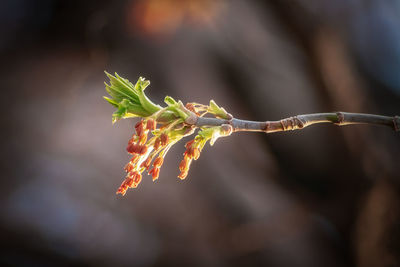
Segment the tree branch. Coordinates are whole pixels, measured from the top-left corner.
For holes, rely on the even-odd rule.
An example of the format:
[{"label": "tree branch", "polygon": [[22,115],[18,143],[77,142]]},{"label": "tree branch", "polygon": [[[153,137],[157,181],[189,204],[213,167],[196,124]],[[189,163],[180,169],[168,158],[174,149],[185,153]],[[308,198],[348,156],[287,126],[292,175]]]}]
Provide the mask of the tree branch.
[{"label": "tree branch", "polygon": [[220,126],[224,124],[228,124],[232,126],[234,132],[245,131],[263,132],[268,133],[285,131],[302,129],[308,126],[319,123],[332,123],[341,126],[345,125],[362,124],[383,125],[391,127],[394,131],[400,131],[400,117],[398,116],[391,117],[371,114],[340,112],[334,112],[332,113],[319,113],[299,115],[287,118],[277,121],[267,121],[263,122],[242,120],[234,118],[230,120],[204,117],[199,117],[192,123],[188,123],[198,127],[207,126]]},{"label": "tree branch", "polygon": [[[170,148],[184,137],[195,134],[194,138],[185,144],[185,151],[183,159],[179,165],[180,173],[178,177],[185,180],[191,163],[199,158],[201,152],[207,142],[212,146],[219,137],[228,136],[233,132],[248,131],[268,133],[301,129],[317,123],[332,123],[338,125],[362,124],[385,125],[390,127],[396,131],[400,131],[400,116],[392,117],[368,114],[340,112],[307,114],[287,118],[277,121],[267,121],[261,122],[236,119],[224,109],[211,100],[209,106],[192,102],[185,105],[169,96],[165,97],[164,101],[168,107],[156,106],[143,92],[150,82],[140,77],[134,86],[128,80],[116,75],[107,74],[110,80],[110,84],[106,84],[106,89],[111,97],[104,98],[117,109],[113,114],[113,123],[124,118],[139,117],[143,118],[135,126],[135,132],[129,140],[126,151],[133,156],[124,168],[127,174],[117,192],[124,195],[128,188],[136,188],[141,181],[143,172],[147,170],[154,180],[158,179],[160,168],[164,161],[164,157]],[[207,113],[215,117],[202,117]],[[195,133],[195,128],[202,128]]]}]

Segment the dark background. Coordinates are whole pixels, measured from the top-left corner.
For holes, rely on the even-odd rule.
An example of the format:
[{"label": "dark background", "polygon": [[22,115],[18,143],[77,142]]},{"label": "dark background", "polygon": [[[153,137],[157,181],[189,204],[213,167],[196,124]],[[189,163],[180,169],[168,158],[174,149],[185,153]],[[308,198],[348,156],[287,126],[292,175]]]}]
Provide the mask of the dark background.
[{"label": "dark background", "polygon": [[112,127],[111,116],[114,108],[103,100],[105,75],[102,71],[116,72],[134,82],[141,75],[153,82],[147,92],[159,104],[167,94],[186,102],[194,101],[207,104],[211,98],[239,119],[274,120],[303,113],[337,111],[361,112],[400,116],[400,1],[358,0],[345,1],[315,0],[226,1],[220,0],[64,1],[2,0],[0,4],[1,162],[0,211],[0,264],[14,266],[60,266],[69,265],[116,266],[400,266],[400,191],[399,187],[400,141],[398,134],[385,127],[317,125],[300,131],[274,134],[242,133],[218,140],[214,147],[206,147],[199,160],[194,163],[186,181],[176,179],[184,142],[170,150],[157,183],[145,176],[140,186],[123,197],[114,195],[124,176],[123,167],[128,159],[125,146],[133,130],[134,120],[123,120]]}]

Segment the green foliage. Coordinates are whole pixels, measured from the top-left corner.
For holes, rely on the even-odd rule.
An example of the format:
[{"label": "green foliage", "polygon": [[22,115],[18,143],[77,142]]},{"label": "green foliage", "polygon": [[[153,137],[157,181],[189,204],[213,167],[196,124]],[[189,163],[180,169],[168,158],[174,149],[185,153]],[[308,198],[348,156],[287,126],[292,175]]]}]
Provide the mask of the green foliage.
[{"label": "green foliage", "polygon": [[214,100],[210,100],[209,109],[208,107],[208,112],[215,115],[216,117],[224,119],[229,119],[230,117],[229,113],[223,108],[218,106],[215,102]]},{"label": "green foliage", "polygon": [[117,111],[114,112],[112,118],[113,124],[117,121],[122,118],[141,117],[148,117],[162,109],[162,107],[153,103],[145,94],[144,91],[151,82],[142,77],[139,78],[135,85],[134,85],[127,80],[121,77],[115,72],[115,76],[105,72],[110,80],[110,85],[105,82],[106,90],[112,98],[104,97],[110,104],[117,108]]}]

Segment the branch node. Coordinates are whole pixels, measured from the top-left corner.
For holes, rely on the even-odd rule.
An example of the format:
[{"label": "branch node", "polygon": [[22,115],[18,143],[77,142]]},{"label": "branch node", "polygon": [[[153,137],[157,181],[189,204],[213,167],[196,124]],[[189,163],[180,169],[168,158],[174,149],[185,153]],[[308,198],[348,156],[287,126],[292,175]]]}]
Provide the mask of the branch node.
[{"label": "branch node", "polygon": [[393,122],[395,132],[396,131],[400,131],[400,117],[396,115],[396,116],[393,117]]},{"label": "branch node", "polygon": [[[305,124],[303,121],[296,116],[292,117],[280,120],[280,123],[284,131],[300,129],[304,128]],[[268,125],[267,126],[268,128]]]},{"label": "branch node", "polygon": [[228,136],[231,135],[232,131],[233,133],[233,129],[232,125],[228,124],[222,124],[221,127],[222,132],[224,136]]},{"label": "branch node", "polygon": [[338,122],[334,123],[338,125],[343,124],[344,120],[345,122],[345,117],[343,113],[341,112],[336,112],[337,117],[337,121]]}]

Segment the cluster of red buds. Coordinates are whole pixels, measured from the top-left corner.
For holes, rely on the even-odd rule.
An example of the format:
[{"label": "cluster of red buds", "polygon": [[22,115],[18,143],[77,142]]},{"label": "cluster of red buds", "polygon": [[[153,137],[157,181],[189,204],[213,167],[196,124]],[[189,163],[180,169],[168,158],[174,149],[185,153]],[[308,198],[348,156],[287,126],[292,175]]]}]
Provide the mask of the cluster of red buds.
[{"label": "cluster of red buds", "polygon": [[[173,122],[164,125],[157,129],[157,124],[154,119],[149,118],[140,120],[135,126],[135,132],[130,139],[126,148],[128,152],[132,157],[125,167],[126,177],[117,191],[117,194],[125,195],[128,188],[136,188],[142,179],[142,174],[145,170],[154,180],[158,179],[161,167],[164,161],[164,158],[170,147],[182,138],[193,133],[191,126],[186,125],[182,126],[181,120],[178,119]],[[210,141],[211,146],[217,138],[221,136],[228,136],[232,131],[232,126],[224,124],[222,126],[210,127],[200,130],[195,138],[184,145],[186,149],[183,155],[183,159],[179,165],[180,174],[177,176],[182,180],[186,178],[192,161],[198,159],[205,144]],[[152,137],[148,138],[149,131],[152,133]]]},{"label": "cluster of red buds", "polygon": [[[153,180],[158,179],[161,167],[164,161],[164,158],[171,146],[185,136],[193,133],[190,126],[182,126],[179,119],[164,125],[157,129],[157,122],[153,119],[144,119],[135,124],[135,131],[128,143],[127,150],[132,157],[125,167],[126,177],[117,191],[117,194],[125,195],[128,188],[136,188],[142,179],[142,173],[147,170],[148,174],[152,176]],[[212,145],[219,136],[228,136],[232,131],[232,126],[225,124],[224,125],[215,127],[210,127],[200,130],[195,138],[184,145],[186,149],[183,155],[183,159],[179,165],[180,174],[177,176],[182,180],[186,178],[192,161],[198,159],[203,148],[207,141]],[[153,136],[148,138],[149,132],[152,132]]]},{"label": "cluster of red buds", "polygon": [[199,158],[201,150],[200,143],[193,139],[185,144],[186,149],[184,153],[184,158],[180,163],[179,167],[180,173],[178,176],[181,179],[185,179],[188,173],[192,160],[196,160]]},{"label": "cluster of red buds", "polygon": [[[196,121],[208,113],[216,118],[227,120],[231,120],[232,116],[223,108],[218,106],[212,99],[208,105],[196,103],[187,103],[185,106],[181,101],[177,101],[169,96],[165,97],[164,102],[167,106],[163,107],[152,102],[145,94],[144,90],[149,86],[150,82],[141,76],[134,85],[126,79],[121,77],[115,72],[115,76],[106,72],[109,79],[109,84],[106,83],[106,90],[110,97],[104,97],[107,102],[117,109],[112,116],[112,123],[125,118],[139,117],[144,118],[135,125],[135,132],[130,139],[126,151],[133,156],[125,167],[126,177],[117,191],[117,194],[125,194],[128,188],[136,188],[142,179],[142,174],[145,170],[154,180],[158,179],[161,167],[164,161],[165,155],[172,146],[184,137],[194,134],[197,128],[200,129],[194,139],[186,144],[186,150],[182,161],[179,166],[180,171],[179,178],[184,180],[188,174],[191,162],[198,159],[205,144],[209,141],[210,145],[214,144],[215,140],[222,136],[228,136],[232,131],[232,126],[227,124],[212,126],[199,126]],[[163,124],[157,130],[157,123]]]},{"label": "cluster of red buds", "polygon": [[[116,193],[120,193],[124,196],[128,188],[136,188],[141,181],[142,177],[141,173],[146,170],[152,176],[154,180],[158,178],[161,165],[163,164],[164,157],[168,148],[169,138],[166,133],[162,133],[158,136],[153,136],[148,142],[148,133],[156,129],[157,125],[156,121],[152,119],[145,120],[147,121],[141,120],[135,126],[135,132],[130,139],[126,149],[128,153],[132,155],[131,159],[126,165],[124,169],[127,174],[125,179],[118,189]],[[149,169],[154,158],[153,167],[150,171]],[[160,153],[160,154],[156,159],[155,156]]]},{"label": "cluster of red buds", "polygon": [[[173,134],[175,130],[179,130],[182,128],[177,124],[170,123],[169,126],[175,125],[172,127],[168,127],[168,125],[164,125],[157,129],[157,122],[153,119],[143,119],[135,125],[135,131],[128,143],[127,152],[133,156],[124,168],[127,174],[125,179],[115,193],[124,195],[129,188],[136,188],[142,179],[142,172],[147,171],[149,175],[151,175],[154,180],[158,179],[161,167],[164,161],[164,158],[170,147],[186,135],[185,134],[190,127],[177,135]],[[184,157],[179,166],[180,172],[178,176],[181,179],[185,179],[188,173],[192,160],[197,160],[204,145],[207,140],[197,135],[196,138],[186,143],[185,148]],[[148,138],[150,132],[154,133],[152,137]],[[172,139],[168,136],[171,135]]]}]

